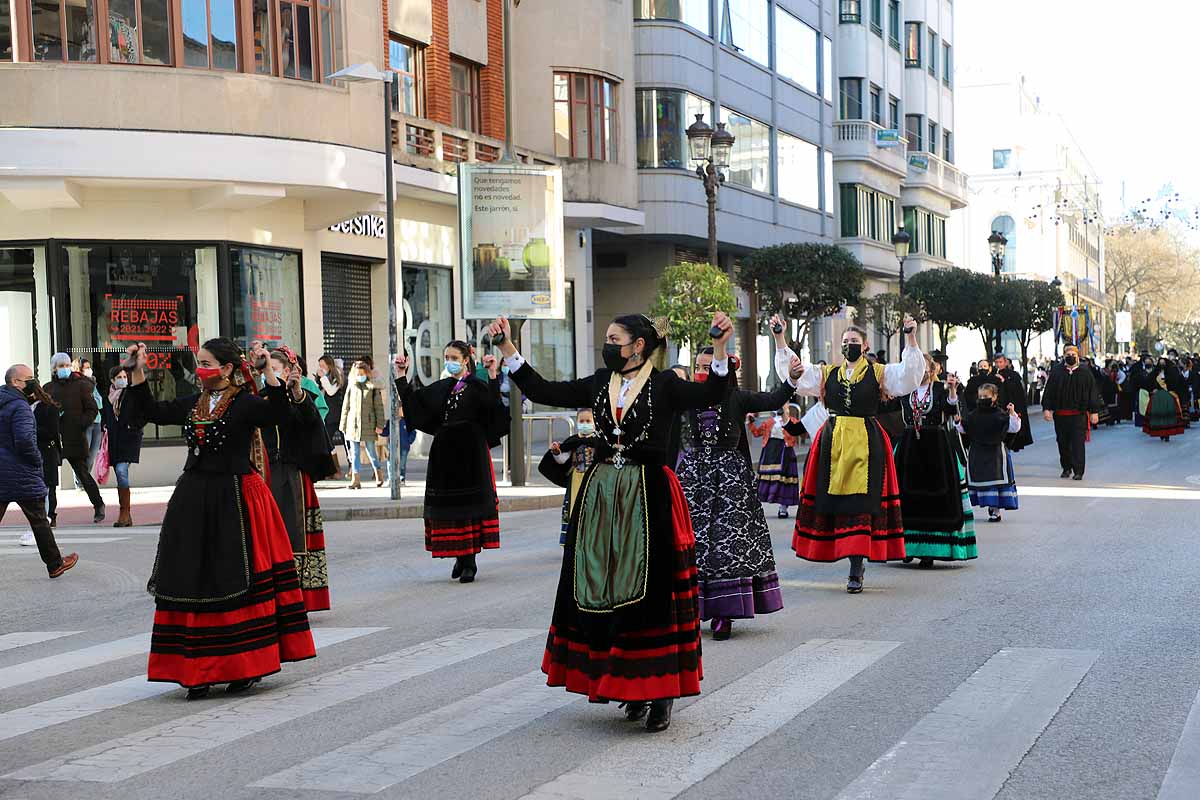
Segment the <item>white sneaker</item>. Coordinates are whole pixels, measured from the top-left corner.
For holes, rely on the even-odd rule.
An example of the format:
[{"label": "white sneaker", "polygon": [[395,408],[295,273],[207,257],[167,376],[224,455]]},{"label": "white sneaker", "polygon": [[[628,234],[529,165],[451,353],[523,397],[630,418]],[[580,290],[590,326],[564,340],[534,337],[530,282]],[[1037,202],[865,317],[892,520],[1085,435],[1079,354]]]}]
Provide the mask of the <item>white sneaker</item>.
[{"label": "white sneaker", "polygon": [[35,538],[32,531],[27,531],[20,537],[20,546],[34,546],[36,543]]}]

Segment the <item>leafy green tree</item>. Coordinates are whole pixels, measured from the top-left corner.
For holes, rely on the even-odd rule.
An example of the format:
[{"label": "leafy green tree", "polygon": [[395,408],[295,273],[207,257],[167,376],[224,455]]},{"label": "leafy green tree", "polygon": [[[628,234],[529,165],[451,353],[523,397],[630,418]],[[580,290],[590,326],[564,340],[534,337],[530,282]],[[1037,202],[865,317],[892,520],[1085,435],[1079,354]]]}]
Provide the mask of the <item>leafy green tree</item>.
[{"label": "leafy green tree", "polygon": [[905,285],[905,295],[920,305],[922,312],[921,317],[931,322],[937,327],[942,350],[947,349],[951,329],[955,327],[973,327],[973,323],[978,314],[981,293],[987,292],[992,279],[988,276],[961,268],[927,269],[908,279]]},{"label": "leafy green tree", "polygon": [[709,333],[713,313],[721,311],[731,316],[736,313],[736,299],[732,282],[724,272],[706,263],[685,263],[665,268],[658,285],[658,294],[651,308],[651,316],[667,318],[670,324],[671,336],[677,343],[686,344],[693,353],[710,342]]},{"label": "leafy green tree", "polygon": [[997,288],[1002,302],[996,323],[1003,326],[1003,330],[1013,330],[1021,350],[1021,365],[1025,364],[1028,357],[1028,348],[1032,338],[1054,328],[1054,311],[1065,303],[1061,288],[1043,281],[1023,279],[1007,279]]},{"label": "leafy green tree", "polygon": [[835,314],[848,304],[856,303],[862,291],[865,275],[862,265],[852,253],[838,246],[815,243],[792,243],[761,248],[743,260],[737,279],[742,289],[757,296],[761,322],[776,314],[796,320],[798,324],[797,342],[802,343],[813,323],[819,318]]}]

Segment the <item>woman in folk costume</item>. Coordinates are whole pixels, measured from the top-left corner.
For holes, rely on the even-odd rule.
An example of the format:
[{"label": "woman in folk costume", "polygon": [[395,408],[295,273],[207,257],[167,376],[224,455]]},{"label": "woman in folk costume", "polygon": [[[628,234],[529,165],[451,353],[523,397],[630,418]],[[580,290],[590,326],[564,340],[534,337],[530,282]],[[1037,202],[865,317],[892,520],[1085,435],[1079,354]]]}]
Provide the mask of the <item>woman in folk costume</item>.
[{"label": "woman in folk costume", "polygon": [[1149,402],[1147,406],[1143,431],[1148,435],[1168,442],[1171,436],[1183,435],[1186,426],[1180,399],[1183,388],[1183,381],[1176,366],[1167,357],[1160,357],[1157,365],[1147,376],[1147,385],[1149,392]]},{"label": "woman in folk costume", "polygon": [[967,463],[967,479],[969,495],[973,505],[988,508],[988,523],[1001,522],[1003,509],[1016,510],[1018,506],[1017,486],[1011,453],[1006,444],[1008,437],[1020,430],[1022,421],[1014,404],[1010,403],[1004,408],[999,405],[1000,390],[996,384],[986,383],[979,387],[975,410],[962,415],[956,426],[959,431],[967,434],[971,440]]},{"label": "woman in folk costume", "polygon": [[262,472],[267,469],[259,429],[288,423],[307,400],[294,373],[286,386],[268,370],[261,396],[254,393],[254,381],[237,345],[225,338],[208,340],[198,351],[196,374],[202,385],[201,395],[166,401],[154,401],[146,383],[144,346],[130,347],[130,383],[122,402],[121,417],[163,425],[183,425],[189,455],[164,515],[154,567],[147,589],[157,598],[147,675],[150,681],[176,682],[187,688],[189,701],[208,695],[210,685],[226,683],[228,692],[245,691],[265,676],[280,671],[281,663],[314,657],[315,651],[288,533]]},{"label": "woman in folk costume", "polygon": [[[798,394],[820,397],[831,416],[815,437],[807,457],[792,546],[798,557],[817,562],[851,561],[846,591],[854,595],[862,591],[865,561],[881,562],[904,559],[905,551],[899,494],[891,442],[876,419],[884,393],[894,397],[905,396],[917,388],[926,372],[926,361],[917,344],[914,321],[906,315],[901,327],[908,341],[899,364],[870,364],[865,357],[865,330],[850,325],[842,336],[843,363],[819,368],[806,366],[797,384]],[[787,380],[795,354],[787,345],[782,332],[782,321],[777,317],[772,320],[777,346],[775,367],[781,380]],[[798,422],[787,426],[794,435],[803,429]]]},{"label": "woman in folk costume", "polygon": [[926,355],[929,367],[920,385],[908,395],[895,399],[890,404],[900,409],[905,429],[895,447],[895,466],[900,489],[901,511],[904,524],[905,563],[919,558],[921,567],[931,568],[934,561],[960,561],[977,558],[977,551],[973,513],[964,470],[947,424],[955,415],[958,401],[958,378],[951,374],[945,383],[932,379],[937,364]]},{"label": "woman in folk costume", "polygon": [[450,578],[471,584],[477,575],[476,555],[483,549],[497,549],[500,545],[497,492],[490,450],[509,432],[510,414],[501,401],[498,363],[492,355],[484,358],[488,380],[478,379],[470,345],[455,339],[444,348],[444,370],[450,376],[417,390],[406,378],[410,359],[399,355],[395,362],[395,386],[408,426],[433,436],[428,465],[424,505],[426,549],[436,558],[456,558]]},{"label": "woman in folk costume", "polygon": [[702,671],[694,536],[686,500],[674,472],[666,462],[670,429],[681,412],[716,405],[724,395],[729,367],[726,350],[733,324],[720,312],[712,320],[721,335],[713,341],[712,377],[705,383],[684,382],[674,371],[655,370],[650,358],[664,343],[665,331],[641,314],[619,317],[607,327],[603,356],[605,366],[593,375],[568,382],[546,382],[512,346],[508,321],[502,317],[490,326],[490,334],[499,344],[512,378],[531,401],[566,408],[592,408],[596,422],[596,460],[587,473],[572,513],[549,636],[542,664],[550,685],[587,695],[592,702],[622,701],[627,720],[646,720],[646,729],[659,732],[669,727],[674,699],[699,694]]},{"label": "woman in folk costume", "polygon": [[[742,421],[747,414],[778,408],[793,394],[794,388],[784,381],[774,392],[752,392],[738,388],[736,374],[739,365],[735,356],[730,358],[730,372],[722,398],[714,405],[684,414],[682,432],[684,448],[677,474],[689,507],[695,536],[701,621],[710,619],[714,640],[727,640],[732,634],[732,621],[780,611],[784,607],[768,525],[758,495]],[[698,357],[695,380],[704,384],[709,378],[713,355],[712,348],[705,348]]]},{"label": "woman in folk costume", "polygon": [[762,438],[762,448],[757,474],[758,486],[757,495],[760,502],[778,504],[777,518],[789,518],[789,508],[799,505],[799,468],[795,450],[798,439],[786,430],[787,425],[799,421],[798,408],[789,403],[762,424],[758,424],[754,415],[747,415],[747,422],[751,435]]},{"label": "woman in folk costume", "polygon": [[285,423],[263,430],[263,438],[270,464],[269,477],[270,487],[288,531],[307,612],[330,610],[330,599],[322,513],[313,482],[335,475],[336,469],[330,451],[332,447],[316,402],[320,397],[320,388],[309,379],[305,379],[303,364],[290,349],[285,346],[271,352],[266,369],[272,371],[280,382],[286,383],[299,372],[304,399],[295,405],[289,419]]}]

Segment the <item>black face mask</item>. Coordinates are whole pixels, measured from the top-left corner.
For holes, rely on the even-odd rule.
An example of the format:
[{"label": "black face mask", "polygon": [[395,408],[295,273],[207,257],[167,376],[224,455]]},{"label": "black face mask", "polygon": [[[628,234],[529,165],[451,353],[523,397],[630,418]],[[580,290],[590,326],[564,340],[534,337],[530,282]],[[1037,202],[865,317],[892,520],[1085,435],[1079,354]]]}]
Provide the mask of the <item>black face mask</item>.
[{"label": "black face mask", "polygon": [[987,410],[991,409],[993,406],[993,400],[989,398],[980,397],[977,402],[977,404],[980,409]]},{"label": "black face mask", "polygon": [[602,359],[606,367],[615,372],[620,373],[626,368],[629,358],[621,354],[623,345],[612,343],[605,343],[602,349]]},{"label": "black face mask", "polygon": [[31,381],[25,384],[22,391],[25,397],[31,400],[35,398],[35,391],[36,387],[34,383]]},{"label": "black face mask", "polygon": [[1078,362],[1078,358],[1074,356],[1066,356],[1064,359],[1065,364],[1069,366],[1075,366]]},{"label": "black face mask", "polygon": [[842,345],[842,354],[851,362],[855,362],[861,357],[863,348],[862,344],[856,343],[847,343]]}]

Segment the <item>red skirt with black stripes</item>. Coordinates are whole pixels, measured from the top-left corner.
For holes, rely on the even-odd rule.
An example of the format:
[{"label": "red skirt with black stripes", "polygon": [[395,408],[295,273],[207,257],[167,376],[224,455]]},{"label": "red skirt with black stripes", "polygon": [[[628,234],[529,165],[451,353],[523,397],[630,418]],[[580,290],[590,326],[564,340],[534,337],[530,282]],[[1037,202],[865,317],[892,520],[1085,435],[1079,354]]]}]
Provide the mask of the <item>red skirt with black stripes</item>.
[{"label": "red skirt with black stripes", "polygon": [[172,682],[189,688],[261,677],[280,671],[282,662],[298,661],[316,656],[288,533],[268,486],[256,473],[242,479],[242,494],[249,522],[251,559],[251,579],[249,591],[235,599],[217,604],[194,604],[185,610],[180,603],[156,600],[148,673],[149,681]]},{"label": "red skirt with black stripes", "polygon": [[[668,496],[669,509],[662,514],[670,529],[657,531],[652,513],[651,537],[664,534],[672,538],[661,547],[652,544],[650,558],[662,555],[670,562],[664,569],[651,568],[660,579],[651,578],[650,594],[663,600],[654,604],[657,610],[640,620],[632,615],[614,617],[610,623],[592,627],[569,607],[571,589],[561,586],[553,623],[550,628],[542,663],[548,685],[587,695],[592,702],[654,700],[699,695],[703,675],[694,533],[685,496],[673,471],[663,466],[661,475],[652,475],[647,467],[647,494],[653,499],[660,491]],[[567,579],[573,559],[574,533],[571,529],[566,548],[563,581]]]},{"label": "red skirt with black stripes", "polygon": [[426,550],[435,558],[457,557],[477,554],[484,549],[498,549],[500,545],[500,529],[498,515],[499,500],[496,494],[494,468],[489,453],[485,450],[484,456],[490,475],[492,494],[497,498],[495,502],[496,508],[492,514],[476,519],[464,519],[458,520],[425,518],[425,540]]}]

